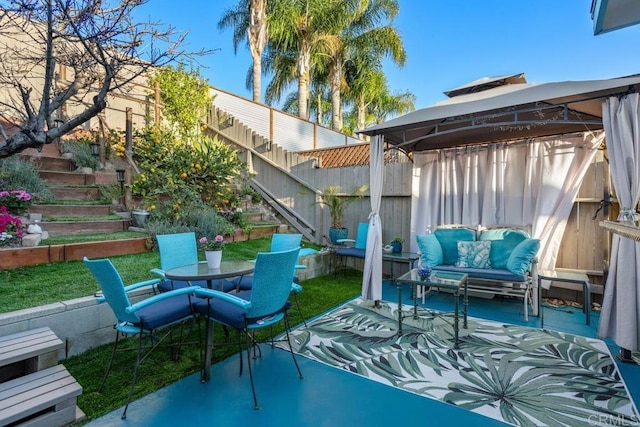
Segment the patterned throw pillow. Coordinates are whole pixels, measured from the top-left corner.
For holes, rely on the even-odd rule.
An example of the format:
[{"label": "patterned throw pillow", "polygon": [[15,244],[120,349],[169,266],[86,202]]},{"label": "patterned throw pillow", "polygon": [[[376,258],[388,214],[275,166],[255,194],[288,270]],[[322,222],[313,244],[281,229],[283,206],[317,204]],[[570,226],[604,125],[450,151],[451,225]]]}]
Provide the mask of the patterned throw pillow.
[{"label": "patterned throw pillow", "polygon": [[491,264],[490,259],[491,241],[460,241],[457,243],[458,253],[458,260],[455,265],[458,267],[466,267],[484,269],[491,269]]}]

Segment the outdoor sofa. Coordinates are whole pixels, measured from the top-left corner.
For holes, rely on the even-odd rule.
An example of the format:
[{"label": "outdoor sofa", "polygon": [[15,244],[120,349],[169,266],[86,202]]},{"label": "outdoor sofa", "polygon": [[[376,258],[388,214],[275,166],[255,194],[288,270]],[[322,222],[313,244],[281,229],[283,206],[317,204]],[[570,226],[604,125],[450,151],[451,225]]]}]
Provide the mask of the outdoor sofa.
[{"label": "outdoor sofa", "polygon": [[468,288],[471,294],[492,296],[498,295],[523,298],[524,319],[528,321],[528,304],[531,303],[533,315],[539,315],[539,296],[537,292],[537,256],[540,246],[539,239],[532,238],[527,228],[519,226],[494,226],[490,227],[459,225],[445,225],[437,227],[433,233],[416,236],[420,257],[420,264],[429,266],[432,270],[462,272],[468,274]]}]

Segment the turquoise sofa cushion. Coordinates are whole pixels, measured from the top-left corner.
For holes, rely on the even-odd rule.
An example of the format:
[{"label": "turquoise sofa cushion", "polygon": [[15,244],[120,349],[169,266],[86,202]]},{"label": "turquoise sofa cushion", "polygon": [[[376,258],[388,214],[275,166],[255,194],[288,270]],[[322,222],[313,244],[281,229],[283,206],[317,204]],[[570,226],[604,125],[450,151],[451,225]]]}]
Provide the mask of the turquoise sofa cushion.
[{"label": "turquoise sofa cushion", "polygon": [[475,230],[464,228],[443,228],[441,229],[436,229],[433,233],[439,242],[443,253],[443,260],[442,264],[447,265],[455,265],[458,259],[458,247],[457,245],[458,241],[476,241],[476,234]]},{"label": "turquoise sofa cushion", "polygon": [[443,253],[442,248],[437,238],[432,234],[427,235],[417,235],[416,238],[419,249],[421,253],[421,264],[426,265],[432,268],[443,263]]},{"label": "turquoise sofa cushion", "polygon": [[495,228],[483,230],[478,237],[480,241],[492,241],[490,259],[492,268],[506,269],[508,259],[513,251],[520,242],[530,237],[528,233],[521,229],[504,227],[506,228]]},{"label": "turquoise sofa cushion", "polygon": [[492,241],[487,240],[485,241],[458,241],[457,245],[458,251],[458,259],[455,265],[456,267],[460,267],[486,269],[491,269],[490,254],[492,243]]},{"label": "turquoise sofa cushion", "polygon": [[511,253],[506,265],[507,269],[514,274],[524,274],[529,271],[531,262],[535,258],[540,247],[540,243],[539,239],[531,238],[527,238],[518,244]]}]

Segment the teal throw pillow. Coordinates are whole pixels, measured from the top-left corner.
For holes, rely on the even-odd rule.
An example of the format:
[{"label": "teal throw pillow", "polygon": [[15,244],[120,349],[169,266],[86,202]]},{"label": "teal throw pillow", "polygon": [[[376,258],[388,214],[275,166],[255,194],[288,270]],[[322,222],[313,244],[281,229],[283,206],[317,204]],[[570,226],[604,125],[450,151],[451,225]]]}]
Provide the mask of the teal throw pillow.
[{"label": "teal throw pillow", "polygon": [[490,240],[492,243],[490,257],[492,268],[505,269],[509,258],[511,254],[517,245],[524,240],[530,237],[524,230],[515,228],[503,227],[483,230],[479,236],[479,240]]},{"label": "teal throw pillow", "polygon": [[433,234],[434,234],[440,243],[443,253],[443,265],[455,265],[458,259],[458,252],[457,245],[458,241],[476,241],[476,231],[471,229],[461,227],[459,228],[444,228],[435,230]]},{"label": "teal throw pillow", "polygon": [[433,268],[434,267],[442,264],[443,258],[443,252],[440,244],[437,238],[432,233],[427,235],[417,235],[416,238],[419,249],[421,253],[421,261],[422,265],[426,265]]},{"label": "teal throw pillow", "polygon": [[485,269],[491,269],[490,254],[492,242],[488,240],[486,241],[460,241],[457,243],[458,253],[458,260],[455,265],[458,267]]},{"label": "teal throw pillow", "polygon": [[512,252],[507,262],[506,268],[513,274],[524,275],[529,271],[531,262],[536,256],[540,248],[540,239],[530,238],[524,240],[517,245]]}]

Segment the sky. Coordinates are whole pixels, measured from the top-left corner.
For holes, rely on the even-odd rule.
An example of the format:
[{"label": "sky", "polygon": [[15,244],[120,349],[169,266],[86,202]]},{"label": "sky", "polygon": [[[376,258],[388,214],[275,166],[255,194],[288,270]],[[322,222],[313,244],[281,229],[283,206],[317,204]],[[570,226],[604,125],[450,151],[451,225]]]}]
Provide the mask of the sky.
[{"label": "sky", "polygon": [[[640,40],[640,24],[594,37],[590,9],[592,0],[399,0],[400,11],[394,22],[403,40],[407,56],[406,65],[401,68],[389,62],[384,67],[391,93],[410,91],[416,96],[416,108],[423,108],[445,99],[443,92],[484,77],[524,73],[529,83],[606,79],[640,73],[640,56],[637,51]],[[216,49],[215,53],[199,59],[200,73],[214,87],[251,99],[251,91],[244,85],[252,57],[244,44],[234,53],[231,30],[218,31],[217,23],[224,11],[236,4],[238,0],[151,0],[139,9],[135,18],[166,22],[181,31],[188,31],[187,48],[192,51]],[[269,80],[267,76],[262,79],[263,90]]]}]

